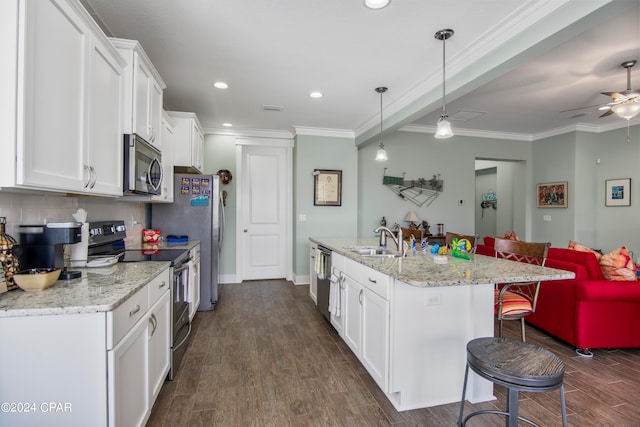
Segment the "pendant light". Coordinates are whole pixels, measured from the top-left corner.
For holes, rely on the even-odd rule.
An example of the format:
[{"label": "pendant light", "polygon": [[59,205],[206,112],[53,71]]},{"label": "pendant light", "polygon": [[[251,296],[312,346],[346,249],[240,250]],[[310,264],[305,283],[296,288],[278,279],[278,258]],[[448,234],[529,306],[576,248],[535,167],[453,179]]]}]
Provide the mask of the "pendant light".
[{"label": "pendant light", "polygon": [[375,161],[387,161],[388,159],[386,151],[384,147],[383,140],[383,119],[382,98],[382,94],[387,91],[387,87],[378,87],[374,90],[380,94],[380,143],[376,154]]},{"label": "pendant light", "polygon": [[443,51],[443,102],[442,113],[437,123],[437,127],[435,137],[441,139],[453,136],[453,132],[451,127],[451,123],[447,120],[446,107],[445,73],[445,41],[454,34],[454,30],[450,29],[444,29],[436,32],[434,36],[437,39],[442,41]]}]

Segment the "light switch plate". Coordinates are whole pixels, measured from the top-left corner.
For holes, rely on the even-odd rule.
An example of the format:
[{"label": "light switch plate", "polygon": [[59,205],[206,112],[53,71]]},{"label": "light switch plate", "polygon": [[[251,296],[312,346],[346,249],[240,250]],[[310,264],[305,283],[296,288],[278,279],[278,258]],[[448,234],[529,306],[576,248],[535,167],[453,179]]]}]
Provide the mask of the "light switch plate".
[{"label": "light switch plate", "polygon": [[543,218],[543,220],[547,222],[551,222],[551,215],[544,215]]}]

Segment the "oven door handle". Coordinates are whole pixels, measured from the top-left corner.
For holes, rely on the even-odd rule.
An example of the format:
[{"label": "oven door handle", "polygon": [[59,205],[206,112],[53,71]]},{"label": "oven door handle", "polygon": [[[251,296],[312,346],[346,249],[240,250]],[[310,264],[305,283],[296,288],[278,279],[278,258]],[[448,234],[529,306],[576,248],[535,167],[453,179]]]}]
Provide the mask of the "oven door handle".
[{"label": "oven door handle", "polygon": [[188,259],[185,263],[180,266],[176,268],[174,268],[173,273],[176,274],[181,273],[181,272],[186,270],[189,268],[188,261],[190,261],[190,259]]},{"label": "oven door handle", "polygon": [[174,346],[173,350],[174,352],[183,345],[185,344],[185,343],[188,339],[190,335],[192,326],[191,322],[190,321],[188,325],[188,329],[187,333],[183,339],[180,343]]}]

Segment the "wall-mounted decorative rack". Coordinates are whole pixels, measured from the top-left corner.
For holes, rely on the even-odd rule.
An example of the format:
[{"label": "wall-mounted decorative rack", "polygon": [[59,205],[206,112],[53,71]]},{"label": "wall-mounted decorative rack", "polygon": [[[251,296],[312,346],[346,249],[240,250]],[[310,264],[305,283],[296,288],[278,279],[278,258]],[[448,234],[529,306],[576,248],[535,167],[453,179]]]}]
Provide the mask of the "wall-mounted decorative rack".
[{"label": "wall-mounted decorative rack", "polygon": [[433,175],[432,179],[427,180],[423,178],[419,178],[415,180],[405,180],[405,173],[403,172],[402,177],[387,176],[386,173],[387,168],[384,168],[383,185],[384,185],[404,200],[408,200],[420,207],[428,207],[438,196],[443,190],[443,180],[440,179],[440,175]]}]

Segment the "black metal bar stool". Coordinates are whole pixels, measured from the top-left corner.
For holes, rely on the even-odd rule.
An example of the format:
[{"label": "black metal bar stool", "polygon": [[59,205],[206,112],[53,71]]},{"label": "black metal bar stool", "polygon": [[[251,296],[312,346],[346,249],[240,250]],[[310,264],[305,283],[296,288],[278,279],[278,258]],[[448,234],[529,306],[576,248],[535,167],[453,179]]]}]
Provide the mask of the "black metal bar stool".
[{"label": "black metal bar stool", "polygon": [[[560,394],[563,426],[567,426],[566,408],[563,383],[564,365],[561,359],[551,352],[535,344],[504,338],[486,337],[472,340],[467,345],[467,364],[464,381],[458,426],[464,426],[468,420],[474,416],[482,414],[498,414],[507,416],[506,425],[510,427],[516,427],[519,419],[531,425],[538,426],[534,422],[518,415],[518,399],[520,391],[535,392],[545,392],[560,388]],[[507,388],[507,411],[487,410],[474,411],[463,419],[464,406],[469,367],[481,377]]]}]

